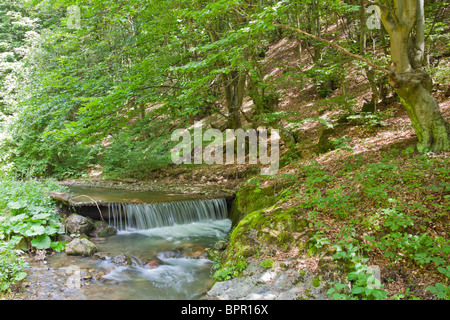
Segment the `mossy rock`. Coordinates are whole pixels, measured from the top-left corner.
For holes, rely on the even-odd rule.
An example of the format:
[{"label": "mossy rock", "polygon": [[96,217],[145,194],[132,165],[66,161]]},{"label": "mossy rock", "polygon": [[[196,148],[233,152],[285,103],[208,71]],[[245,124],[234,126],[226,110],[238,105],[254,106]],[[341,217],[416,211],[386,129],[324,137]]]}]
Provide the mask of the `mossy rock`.
[{"label": "mossy rock", "polygon": [[100,237],[102,238],[110,236],[117,234],[117,229],[114,227],[107,224],[106,222],[102,221],[97,221],[94,223],[94,227],[90,234],[90,236],[95,237]]},{"label": "mossy rock", "polygon": [[252,212],[244,217],[230,233],[229,244],[226,250],[222,256],[221,262],[224,263],[231,261],[237,256],[248,258],[258,253],[263,253],[270,254],[269,250],[276,248],[276,251],[288,252],[293,247],[299,249],[299,253],[306,253],[307,247],[307,240],[310,233],[309,229],[310,225],[309,221],[305,218],[302,208],[298,207],[287,209],[274,209],[270,207]]},{"label": "mossy rock", "polygon": [[274,195],[274,186],[270,186],[262,189],[258,186],[252,185],[248,185],[243,187],[237,192],[236,197],[231,209],[230,217],[232,221],[233,226],[235,226],[248,214],[257,210],[268,207],[276,202],[276,198]]},{"label": "mossy rock", "polygon": [[65,250],[67,255],[83,256],[88,257],[93,255],[94,253],[98,252],[98,248],[95,244],[88,240],[83,238],[76,238],[66,245]]}]

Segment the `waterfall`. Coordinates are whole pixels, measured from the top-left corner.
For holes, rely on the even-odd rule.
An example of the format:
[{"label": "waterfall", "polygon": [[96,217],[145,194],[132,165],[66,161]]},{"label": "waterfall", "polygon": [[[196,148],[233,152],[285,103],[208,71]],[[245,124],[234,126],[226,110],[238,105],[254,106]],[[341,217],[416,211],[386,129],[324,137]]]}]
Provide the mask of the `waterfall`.
[{"label": "waterfall", "polygon": [[155,203],[138,204],[130,203],[108,203],[108,214],[109,224],[122,231],[141,230],[175,225],[176,224],[185,224],[213,220],[226,219],[228,214],[226,199],[208,199],[184,201],[178,201]]}]

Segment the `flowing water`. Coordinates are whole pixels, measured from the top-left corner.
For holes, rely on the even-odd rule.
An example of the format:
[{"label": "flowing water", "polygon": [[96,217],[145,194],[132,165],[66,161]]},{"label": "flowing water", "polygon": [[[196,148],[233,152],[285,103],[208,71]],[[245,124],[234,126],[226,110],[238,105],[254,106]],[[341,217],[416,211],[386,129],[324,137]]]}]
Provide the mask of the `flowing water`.
[{"label": "flowing water", "polygon": [[[40,299],[173,299],[197,299],[212,285],[211,270],[214,263],[206,258],[204,248],[213,246],[216,241],[226,239],[232,223],[227,217],[227,207],[225,199],[184,200],[178,201],[138,204],[111,204],[108,210],[109,223],[119,230],[117,235],[102,239],[94,239],[102,254],[102,259],[74,257],[61,253],[47,257],[47,265],[35,264],[30,270],[32,274],[28,278],[32,284],[28,290],[29,298]],[[123,266],[114,261],[114,258],[123,254],[131,258],[131,265]]]}]

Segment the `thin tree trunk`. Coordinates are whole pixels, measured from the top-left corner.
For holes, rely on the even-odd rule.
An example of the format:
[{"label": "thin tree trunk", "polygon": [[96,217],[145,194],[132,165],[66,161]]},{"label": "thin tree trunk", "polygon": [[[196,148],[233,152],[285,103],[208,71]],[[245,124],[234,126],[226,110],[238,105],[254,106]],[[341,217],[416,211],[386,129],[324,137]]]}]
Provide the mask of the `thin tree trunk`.
[{"label": "thin tree trunk", "polygon": [[[242,127],[242,123],[240,115],[240,110],[242,103],[244,95],[245,89],[245,83],[246,77],[245,73],[238,71],[233,72],[228,73],[230,74],[221,73],[221,77],[225,95],[225,100],[229,115],[229,121],[230,125],[233,129],[237,129]],[[211,29],[209,30],[211,41],[215,42],[219,40],[217,33]]]}]

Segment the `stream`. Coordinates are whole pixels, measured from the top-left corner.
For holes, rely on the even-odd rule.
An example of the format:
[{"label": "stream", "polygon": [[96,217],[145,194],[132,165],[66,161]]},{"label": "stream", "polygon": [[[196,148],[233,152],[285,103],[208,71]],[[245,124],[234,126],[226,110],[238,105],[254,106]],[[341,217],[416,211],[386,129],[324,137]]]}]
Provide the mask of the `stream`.
[{"label": "stream", "polygon": [[[27,285],[25,289],[25,299],[92,300],[134,300],[181,299],[188,300],[199,299],[212,284],[211,269],[214,263],[206,258],[205,248],[213,246],[218,240],[225,240],[231,227],[231,222],[227,217],[226,205],[218,208],[226,212],[216,213],[206,216],[202,213],[197,220],[192,219],[193,213],[188,211],[190,218],[185,220],[169,219],[171,223],[149,227],[149,225],[131,225],[120,229],[116,235],[105,238],[90,238],[99,248],[99,254],[93,257],[82,257],[68,256],[64,252],[46,256],[45,262],[33,262],[28,270]],[[151,193],[130,191],[73,189],[72,193],[88,195],[96,200],[113,201],[119,202],[136,198],[140,201],[160,201],[159,205],[164,207],[163,215],[172,214],[170,210],[178,210],[178,216],[183,210],[206,211],[222,202],[216,199],[202,200],[188,200],[182,197],[182,201],[172,202],[174,196],[161,193]],[[119,264],[113,258],[124,254],[132,260],[128,266]],[[170,201],[170,205],[163,205],[166,200]],[[146,209],[138,214],[147,214]]]}]

